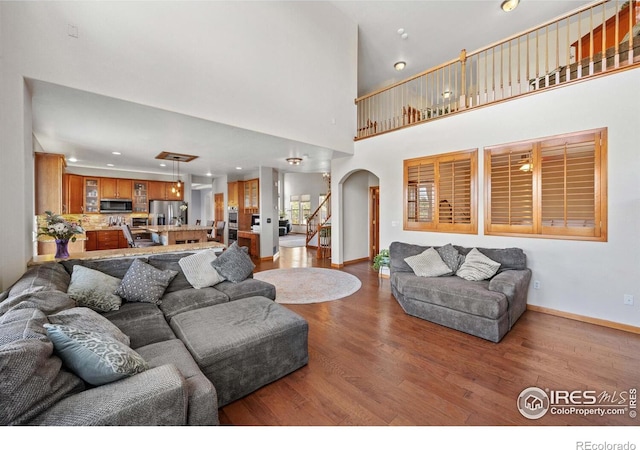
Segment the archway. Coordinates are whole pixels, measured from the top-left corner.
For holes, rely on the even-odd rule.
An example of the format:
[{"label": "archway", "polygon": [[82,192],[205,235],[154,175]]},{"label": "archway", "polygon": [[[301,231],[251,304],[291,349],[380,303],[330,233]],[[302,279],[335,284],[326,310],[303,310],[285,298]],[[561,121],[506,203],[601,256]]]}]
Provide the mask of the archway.
[{"label": "archway", "polygon": [[358,169],[347,173],[340,182],[340,210],[341,224],[340,228],[341,236],[339,253],[344,264],[366,260],[370,259],[372,240],[376,238],[378,232],[372,233],[372,227],[379,227],[375,217],[375,212],[372,208],[371,194],[378,191],[374,187],[379,188],[379,178],[372,172],[362,169]]}]

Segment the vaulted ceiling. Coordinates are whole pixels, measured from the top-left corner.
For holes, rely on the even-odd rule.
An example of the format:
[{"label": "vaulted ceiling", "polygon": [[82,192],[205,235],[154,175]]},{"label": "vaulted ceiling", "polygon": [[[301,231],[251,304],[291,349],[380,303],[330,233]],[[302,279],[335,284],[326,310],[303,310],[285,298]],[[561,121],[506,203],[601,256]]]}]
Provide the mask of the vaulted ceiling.
[{"label": "vaulted ceiling", "polygon": [[[114,164],[114,169],[141,172],[171,174],[170,168],[161,168],[155,157],[161,148],[188,148],[190,153],[200,157],[195,161],[181,165],[182,173],[213,177],[224,174],[254,171],[260,166],[273,167],[282,171],[321,172],[330,170],[330,159],[347,155],[342,152],[238,128],[39,81],[31,80],[29,85],[33,98],[33,131],[41,145],[49,152],[63,153],[69,157],[81,152],[85,155],[82,161],[67,163],[71,166],[107,169],[107,164]],[[447,1],[336,1],[330,2],[358,25],[358,96],[456,58],[463,48],[471,51],[547,21],[590,2],[581,0],[565,1],[521,0],[519,7],[510,13],[501,11],[499,0]],[[286,164],[285,159],[293,148],[306,159],[304,165],[293,167]],[[398,73],[392,65],[401,60],[407,63],[406,69]],[[400,28],[407,35],[405,40],[398,32]],[[124,150],[127,155],[113,155]],[[193,68],[198,67],[198,61],[193,61]]]}]

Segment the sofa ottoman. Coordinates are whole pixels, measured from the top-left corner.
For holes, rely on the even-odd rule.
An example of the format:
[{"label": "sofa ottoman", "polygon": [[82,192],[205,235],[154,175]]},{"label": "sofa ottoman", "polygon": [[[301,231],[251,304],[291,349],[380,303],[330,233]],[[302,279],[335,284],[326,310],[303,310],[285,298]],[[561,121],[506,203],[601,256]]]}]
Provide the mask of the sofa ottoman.
[{"label": "sofa ottoman", "polygon": [[218,406],[222,407],[292,372],[308,363],[308,324],[301,316],[265,297],[255,296],[179,314],[171,319],[170,324],[176,335],[185,345],[202,371],[214,385],[218,395]]}]

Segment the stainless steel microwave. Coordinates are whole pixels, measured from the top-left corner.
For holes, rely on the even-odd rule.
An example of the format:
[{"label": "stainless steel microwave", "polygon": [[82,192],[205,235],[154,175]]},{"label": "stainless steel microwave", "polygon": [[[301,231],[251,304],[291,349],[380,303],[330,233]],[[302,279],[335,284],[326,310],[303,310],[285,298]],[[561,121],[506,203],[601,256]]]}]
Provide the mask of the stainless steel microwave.
[{"label": "stainless steel microwave", "polygon": [[100,199],[100,213],[132,213],[132,199]]}]

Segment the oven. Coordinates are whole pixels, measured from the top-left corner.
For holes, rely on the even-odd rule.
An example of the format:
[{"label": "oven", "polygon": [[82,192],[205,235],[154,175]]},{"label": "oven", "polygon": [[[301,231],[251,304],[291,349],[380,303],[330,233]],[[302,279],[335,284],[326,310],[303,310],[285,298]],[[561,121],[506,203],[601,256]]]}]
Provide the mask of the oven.
[{"label": "oven", "polygon": [[231,208],[228,212],[228,219],[229,223],[228,232],[228,245],[231,245],[232,243],[237,241],[238,223],[238,214],[237,210],[231,210]]}]

